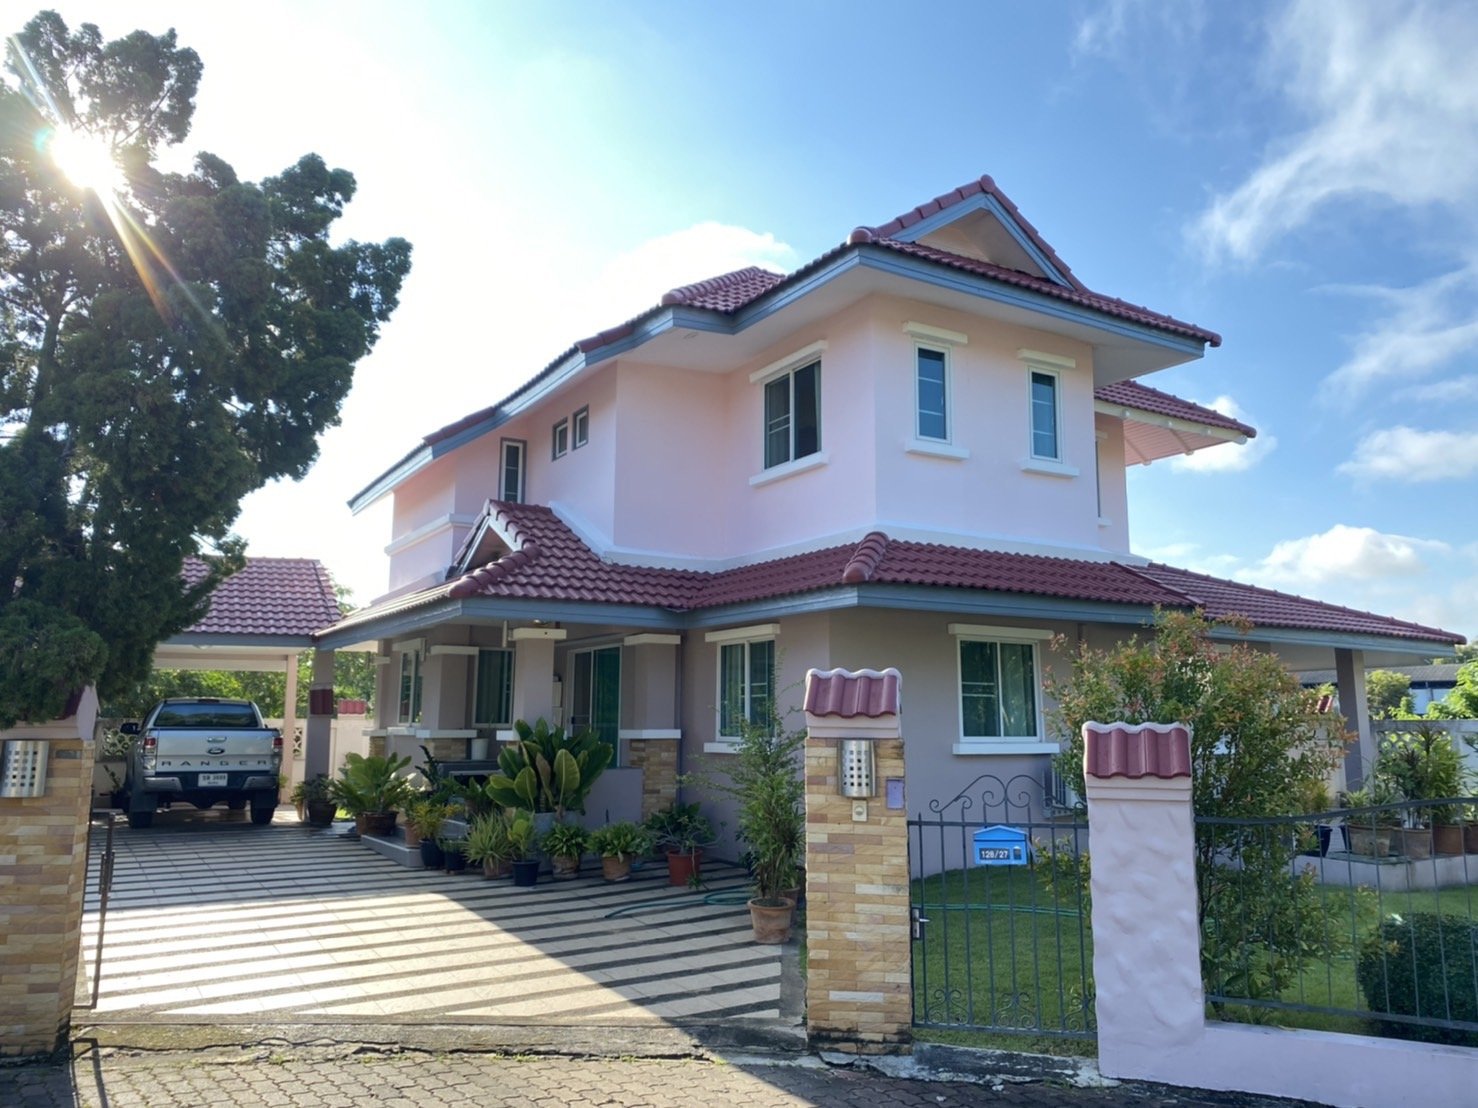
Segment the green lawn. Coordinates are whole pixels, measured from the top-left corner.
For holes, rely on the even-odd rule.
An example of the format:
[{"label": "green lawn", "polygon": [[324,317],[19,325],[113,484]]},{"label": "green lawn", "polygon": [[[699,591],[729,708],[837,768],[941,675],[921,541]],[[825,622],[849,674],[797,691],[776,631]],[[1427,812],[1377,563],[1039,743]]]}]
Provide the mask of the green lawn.
[{"label": "green lawn", "polygon": [[1091,986],[1091,941],[1087,918],[1074,895],[1051,887],[1038,871],[1022,867],[978,867],[914,881],[913,902],[925,919],[924,938],[914,943],[913,966],[916,1022],[958,1028],[988,1026],[1039,1039],[1091,1034],[1093,1022]]},{"label": "green lawn", "polygon": [[[913,903],[928,920],[923,939],[913,943],[914,1003],[918,1037],[939,1041],[1072,1053],[1092,1052],[1092,942],[1088,916],[1070,885],[1053,885],[1040,867],[974,867],[913,881]],[[1331,915],[1343,941],[1337,954],[1310,964],[1281,998],[1286,1003],[1359,1012],[1367,1009],[1355,979],[1355,951],[1380,918],[1391,913],[1438,912],[1478,919],[1478,888],[1466,887],[1417,893],[1373,892],[1324,885],[1320,891],[1334,909]],[[1371,1035],[1372,1023],[1358,1015],[1225,1004],[1211,1014],[1216,1018]]]}]

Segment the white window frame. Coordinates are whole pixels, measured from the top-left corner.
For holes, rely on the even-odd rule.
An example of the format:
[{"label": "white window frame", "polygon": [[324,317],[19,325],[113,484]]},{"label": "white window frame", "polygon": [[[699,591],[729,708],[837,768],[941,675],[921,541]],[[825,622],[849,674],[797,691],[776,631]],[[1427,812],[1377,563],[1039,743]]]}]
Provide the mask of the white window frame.
[{"label": "white window frame", "polygon": [[[778,624],[764,624],[705,633],[705,642],[716,644],[718,648],[715,652],[715,684],[714,731],[715,741],[704,744],[704,753],[729,754],[738,752],[740,736],[729,736],[722,734],[723,701],[723,647],[728,646],[744,646],[744,672],[748,675],[750,662],[749,647],[757,642],[776,642],[780,629]],[[771,682],[769,693],[772,699],[777,695],[778,677],[776,670],[779,655],[772,655]],[[750,710],[748,681],[745,681],[742,711],[747,720]]]},{"label": "white window frame", "polygon": [[[959,740],[952,748],[955,755],[997,755],[1054,754],[1059,751],[1059,744],[1046,740],[1044,732],[1045,722],[1042,679],[1041,643],[1051,639],[1054,633],[1045,629],[987,625],[950,624],[947,631],[954,638],[956,730]],[[969,641],[1031,646],[1036,734],[1017,736],[968,736],[964,734],[963,670],[962,643]]]},{"label": "white window frame", "polygon": [[[524,503],[525,491],[527,471],[527,443],[523,440],[503,438],[500,445],[499,499],[508,502]],[[517,452],[516,481],[515,496],[511,498],[507,495],[508,476],[507,472],[508,452],[511,448]]]},{"label": "white window frame", "polygon": [[579,449],[589,442],[589,409],[588,405],[580,408],[572,415],[571,442],[571,449]]},{"label": "white window frame", "polygon": [[[823,464],[829,459],[823,445],[822,376],[823,356],[827,343],[823,340],[811,344],[750,374],[750,383],[760,385],[759,403],[761,428],[760,445],[760,473],[750,480],[751,485],[757,485]],[[795,455],[796,404],[795,399],[795,373],[814,365],[816,372],[816,450],[799,457]],[[767,464],[767,449],[769,433],[766,399],[769,385],[783,377],[789,378],[789,422],[787,456],[785,460]]]},{"label": "white window frame", "polygon": [[557,460],[569,452],[569,419],[566,417],[556,422],[552,428],[551,451],[551,460]]},{"label": "white window frame", "polygon": [[[418,647],[398,651],[400,655],[395,687],[396,723],[400,725],[415,725],[421,721],[423,708],[423,661],[422,650]],[[409,712],[405,701],[404,690],[408,666],[411,685]]]},{"label": "white window frame", "polygon": [[[952,443],[952,421],[953,403],[951,371],[951,352],[949,347],[931,343],[915,342],[914,347],[914,430],[913,438],[921,443],[947,445]],[[920,403],[919,390],[923,353],[938,355],[941,362],[943,409],[941,413],[943,425],[942,434],[937,436],[924,434],[921,423],[924,413]]]},{"label": "white window frame", "polygon": [[[914,340],[914,355],[912,375],[913,408],[914,416],[907,448],[909,452],[959,459],[968,457],[968,452],[952,445],[954,441],[953,430],[954,395],[953,380],[953,348],[968,344],[968,336],[963,333],[911,320],[903,324],[902,330]],[[944,420],[944,437],[925,436],[920,428],[919,385],[920,355],[922,351],[943,355]]]},{"label": "white window frame", "polygon": [[[1064,373],[1077,367],[1076,359],[1040,351],[1022,349],[1017,352],[1026,369],[1025,382],[1027,452],[1020,466],[1023,471],[1055,477],[1073,478],[1079,476],[1079,469],[1067,462],[1068,447],[1063,418],[1063,395]],[[1038,375],[1049,378],[1052,382],[1056,455],[1041,455],[1036,452],[1036,406],[1033,394],[1034,378]]]}]

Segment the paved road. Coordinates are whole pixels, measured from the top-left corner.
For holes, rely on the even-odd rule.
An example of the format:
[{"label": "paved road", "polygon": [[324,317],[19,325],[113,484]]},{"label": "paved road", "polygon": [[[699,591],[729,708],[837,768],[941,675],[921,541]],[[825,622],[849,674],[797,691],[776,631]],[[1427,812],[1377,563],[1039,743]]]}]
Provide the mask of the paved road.
[{"label": "paved road", "polygon": [[987,1105],[1003,1108],[1202,1108],[1256,1108],[1281,1102],[1136,1086],[1078,1088],[1052,1083],[1006,1084],[899,1078],[861,1069],[831,1067],[810,1056],[791,1059],[640,1058],[419,1052],[349,1044],[293,1047],[267,1044],[229,1050],[142,1052],[80,1046],[72,1064],[0,1068],[0,1103],[9,1108],[195,1108],[208,1104],[321,1108],[439,1108],[443,1106],[543,1105],[593,1105],[721,1108],[808,1105],[873,1108]]}]

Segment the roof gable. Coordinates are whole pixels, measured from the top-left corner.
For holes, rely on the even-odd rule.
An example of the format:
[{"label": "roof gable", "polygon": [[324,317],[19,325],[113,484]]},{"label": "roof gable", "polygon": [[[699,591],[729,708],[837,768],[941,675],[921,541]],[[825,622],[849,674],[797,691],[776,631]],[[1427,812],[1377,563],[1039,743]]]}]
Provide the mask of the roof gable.
[{"label": "roof gable", "polygon": [[1068,267],[1010,199],[1001,192],[987,174],[877,226],[856,228],[848,242],[855,244],[885,239],[926,245],[946,253],[1033,275],[1077,291],[1086,291]]}]

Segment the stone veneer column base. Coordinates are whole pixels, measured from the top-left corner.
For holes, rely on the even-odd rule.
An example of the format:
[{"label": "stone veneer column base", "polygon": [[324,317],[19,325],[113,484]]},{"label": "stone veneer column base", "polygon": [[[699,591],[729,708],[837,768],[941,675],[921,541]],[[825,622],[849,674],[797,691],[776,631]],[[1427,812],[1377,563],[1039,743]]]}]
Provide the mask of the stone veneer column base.
[{"label": "stone veneer column base", "polygon": [[625,739],[626,766],[642,770],[641,819],[645,820],[655,812],[667,809],[675,803],[678,795],[677,774],[679,741],[675,739]]}]

